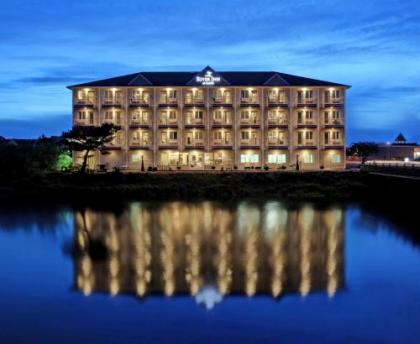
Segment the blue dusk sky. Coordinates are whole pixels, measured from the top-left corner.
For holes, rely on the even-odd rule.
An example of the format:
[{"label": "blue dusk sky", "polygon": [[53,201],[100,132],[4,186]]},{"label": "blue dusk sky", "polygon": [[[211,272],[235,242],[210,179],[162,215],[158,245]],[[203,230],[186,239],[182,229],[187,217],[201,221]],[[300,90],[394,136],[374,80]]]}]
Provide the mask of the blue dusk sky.
[{"label": "blue dusk sky", "polygon": [[401,131],[411,140],[420,141],[420,5],[418,0],[353,0],[349,1],[323,0],[298,0],[290,1],[270,0],[246,1],[226,0],[204,1],[189,0],[93,1],[14,0],[1,3],[0,19],[0,136],[20,138],[59,134],[71,126],[71,96],[67,85],[140,71],[165,70],[199,70],[210,64],[215,70],[272,70],[353,85],[348,92],[347,119],[347,143],[362,140],[390,141]]}]

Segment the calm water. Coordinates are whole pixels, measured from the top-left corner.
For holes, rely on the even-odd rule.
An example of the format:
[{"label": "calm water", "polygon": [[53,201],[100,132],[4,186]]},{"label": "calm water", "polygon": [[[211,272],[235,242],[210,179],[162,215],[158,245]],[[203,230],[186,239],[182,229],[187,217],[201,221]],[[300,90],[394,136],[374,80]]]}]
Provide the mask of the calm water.
[{"label": "calm water", "polygon": [[63,207],[39,207],[35,209],[4,209],[0,213],[0,343],[163,343],[255,343],[337,343],[420,343],[420,244],[402,227],[392,224],[385,215],[374,214],[355,206],[318,209],[309,204],[293,207],[277,202],[242,202],[228,205],[210,202],[169,202],[165,203],[132,203],[112,210]]}]

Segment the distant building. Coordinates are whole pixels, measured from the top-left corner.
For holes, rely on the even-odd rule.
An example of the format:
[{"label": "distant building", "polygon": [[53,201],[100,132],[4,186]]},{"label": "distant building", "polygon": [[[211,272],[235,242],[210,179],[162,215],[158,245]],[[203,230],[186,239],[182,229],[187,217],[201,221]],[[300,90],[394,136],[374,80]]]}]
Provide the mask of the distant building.
[{"label": "distant building", "polygon": [[389,142],[379,145],[379,150],[377,154],[370,157],[370,159],[381,160],[396,160],[405,161],[420,160],[420,145],[414,142],[408,142],[404,135],[401,132],[395,139],[393,143]]},{"label": "distant building", "polygon": [[[91,169],[105,164],[108,168],[123,167],[132,170],[139,170],[144,159],[145,167],[194,169],[225,168],[236,167],[241,169],[267,166],[271,168],[294,167],[298,159],[301,169],[343,169],[345,161],[345,94],[349,86],[276,72],[218,72],[207,66],[200,72],[143,72],[71,86],[73,94],[73,126],[95,126],[111,122],[120,128],[114,140],[105,147],[109,154],[103,155],[96,152],[87,160]],[[75,151],[74,160],[77,165],[81,160],[81,154]]]}]

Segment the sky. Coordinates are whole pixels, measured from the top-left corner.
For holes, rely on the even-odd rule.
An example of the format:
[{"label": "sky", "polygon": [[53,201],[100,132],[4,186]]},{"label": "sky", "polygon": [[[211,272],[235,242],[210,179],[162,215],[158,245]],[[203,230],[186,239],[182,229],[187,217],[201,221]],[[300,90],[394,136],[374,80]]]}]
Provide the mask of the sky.
[{"label": "sky", "polygon": [[141,71],[199,71],[208,64],[216,70],[271,70],[352,85],[347,97],[347,143],[358,141],[392,141],[400,131],[411,141],[420,141],[420,3],[416,0],[340,0],[260,0],[256,1],[220,0],[209,1],[187,0],[100,0],[71,1],[67,0],[15,0],[2,2],[0,14],[0,135],[9,138],[35,138],[41,135],[58,135],[71,127],[71,93],[65,86],[73,84]]}]

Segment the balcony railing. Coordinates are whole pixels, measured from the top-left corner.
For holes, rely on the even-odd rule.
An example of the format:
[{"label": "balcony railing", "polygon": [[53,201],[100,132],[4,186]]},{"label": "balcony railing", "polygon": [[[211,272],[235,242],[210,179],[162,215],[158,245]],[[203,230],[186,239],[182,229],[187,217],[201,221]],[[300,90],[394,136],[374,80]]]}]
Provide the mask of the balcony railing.
[{"label": "balcony railing", "polygon": [[159,125],[177,125],[178,123],[178,119],[173,119],[161,118],[159,121]]},{"label": "balcony railing", "polygon": [[297,100],[297,104],[300,105],[312,105],[316,104],[317,101],[315,97],[310,98],[298,97]]},{"label": "balcony railing", "polygon": [[315,140],[303,140],[299,141],[299,139],[297,145],[300,146],[315,146],[316,144]]},{"label": "balcony railing", "polygon": [[288,100],[287,97],[285,97],[279,96],[281,97],[268,96],[268,103],[271,104],[275,104],[286,105],[288,104]]},{"label": "balcony railing", "polygon": [[185,124],[188,125],[204,125],[204,119],[199,119],[191,117],[187,117],[185,121]]},{"label": "balcony railing", "polygon": [[268,124],[271,125],[287,125],[288,123],[289,122],[285,119],[281,118],[269,118],[268,120]]},{"label": "balcony railing", "polygon": [[328,104],[341,104],[343,103],[343,99],[342,97],[336,98],[330,97],[326,97],[324,100],[325,103]]},{"label": "balcony railing", "polygon": [[200,97],[186,97],[184,103],[188,105],[191,104],[203,104],[204,102],[204,98]]},{"label": "balcony railing", "polygon": [[337,140],[333,140],[329,139],[330,140],[325,140],[324,145],[329,146],[339,146],[343,145],[343,141],[341,139]]},{"label": "balcony railing", "polygon": [[151,121],[148,119],[136,118],[138,119],[131,119],[130,121],[130,125],[142,125],[147,126],[151,125]]},{"label": "balcony railing", "polygon": [[232,98],[230,94],[222,97],[213,97],[213,100],[214,104],[232,104]]},{"label": "balcony railing", "polygon": [[231,139],[214,139],[212,143],[213,145],[218,146],[231,146],[233,143]]},{"label": "balcony railing", "polygon": [[142,146],[146,147],[150,145],[151,141],[148,139],[134,138],[130,141],[130,145],[133,146]]},{"label": "balcony railing", "polygon": [[104,98],[103,100],[103,104],[106,105],[121,105],[122,103],[122,98],[120,97],[115,97],[113,98]]},{"label": "balcony railing", "polygon": [[283,146],[287,145],[287,140],[278,138],[269,138],[268,141],[268,145],[279,146]]},{"label": "balcony railing", "polygon": [[176,105],[178,103],[178,99],[175,97],[160,97],[159,100],[159,104],[164,105]]},{"label": "balcony railing", "polygon": [[260,144],[260,142],[258,138],[256,139],[251,139],[245,140],[241,139],[240,142],[241,145],[244,146],[256,146]]},{"label": "balcony railing", "polygon": [[142,97],[144,98],[137,97],[133,97],[129,99],[130,103],[130,104],[135,105],[139,105],[139,106],[144,105],[148,105],[150,104],[150,100],[147,96],[147,98]]},{"label": "balcony railing", "polygon": [[316,125],[316,121],[314,119],[308,120],[310,119],[306,119],[302,120],[298,120],[297,124],[298,126],[301,125],[312,125],[310,126]]},{"label": "balcony railing", "polygon": [[185,146],[190,147],[200,147],[204,146],[204,140],[190,139],[187,138],[185,144]]},{"label": "balcony railing", "polygon": [[74,104],[77,105],[84,105],[86,106],[91,105],[95,105],[96,103],[96,99],[94,98],[77,98],[75,99],[74,100]]},{"label": "balcony railing", "polygon": [[259,103],[258,96],[252,96],[250,97],[242,98],[242,96],[240,100],[241,104],[257,104]]},{"label": "balcony railing", "polygon": [[90,126],[94,125],[94,120],[92,119],[75,119],[74,122],[74,126]]},{"label": "balcony railing", "polygon": [[258,125],[260,120],[259,117],[254,117],[256,118],[240,119],[240,124],[247,125]]},{"label": "balcony railing", "polygon": [[160,140],[159,145],[162,146],[169,146],[176,147],[178,144],[178,140],[172,140],[168,139],[166,140]]},{"label": "balcony railing", "polygon": [[324,125],[343,125],[343,121],[340,117],[340,119],[335,119],[329,118],[325,120],[324,121]]},{"label": "balcony railing", "polygon": [[119,126],[122,124],[122,120],[120,119],[105,119],[104,118],[103,123],[113,124]]}]

